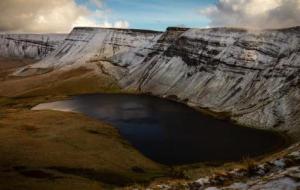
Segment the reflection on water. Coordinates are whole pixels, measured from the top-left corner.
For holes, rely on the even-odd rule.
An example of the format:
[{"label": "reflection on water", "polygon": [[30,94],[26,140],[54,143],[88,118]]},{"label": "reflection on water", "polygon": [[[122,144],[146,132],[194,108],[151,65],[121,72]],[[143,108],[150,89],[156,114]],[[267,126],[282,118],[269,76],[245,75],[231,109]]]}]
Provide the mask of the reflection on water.
[{"label": "reflection on water", "polygon": [[87,95],[77,96],[70,100],[41,104],[35,107],[36,110],[47,109],[78,112],[83,113],[89,116],[103,120],[110,123],[119,129],[121,135],[146,156],[158,162],[165,164],[185,164],[206,161],[226,161],[237,160],[247,156],[254,156],[262,154],[272,150],[283,142],[280,137],[272,133],[264,131],[236,126],[228,121],[218,120],[200,113],[182,104],[150,96],[125,95],[117,94],[96,94],[92,95]]}]

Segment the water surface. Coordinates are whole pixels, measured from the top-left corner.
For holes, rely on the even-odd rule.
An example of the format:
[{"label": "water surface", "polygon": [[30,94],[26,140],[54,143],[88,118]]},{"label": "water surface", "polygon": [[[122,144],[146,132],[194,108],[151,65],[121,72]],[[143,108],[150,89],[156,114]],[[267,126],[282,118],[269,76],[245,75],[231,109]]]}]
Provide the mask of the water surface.
[{"label": "water surface", "polygon": [[69,100],[41,104],[33,108],[34,110],[45,109],[79,112],[98,119],[103,120],[111,124],[117,128],[122,136],[147,157],[157,162],[170,165],[185,164],[208,161],[230,161],[242,159],[243,157],[256,156],[273,150],[283,143],[282,137],[266,131],[237,126],[227,121],[221,120],[202,114],[187,106],[182,104],[167,100],[150,96],[142,95],[106,94],[95,94],[93,95],[86,95],[76,96]]}]

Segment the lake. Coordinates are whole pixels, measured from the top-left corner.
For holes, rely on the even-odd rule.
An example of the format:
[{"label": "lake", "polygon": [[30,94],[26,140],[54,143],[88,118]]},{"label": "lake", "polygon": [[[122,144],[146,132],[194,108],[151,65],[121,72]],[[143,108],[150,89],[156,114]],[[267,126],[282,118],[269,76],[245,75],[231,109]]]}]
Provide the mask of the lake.
[{"label": "lake", "polygon": [[68,100],[40,104],[33,108],[33,110],[53,110],[79,112],[91,117],[107,122],[116,127],[124,138],[143,154],[149,158],[159,163],[170,165],[188,164],[201,162],[230,161],[239,160],[243,158],[257,156],[274,150],[280,146],[284,141],[281,136],[272,132],[238,126],[226,120],[220,120],[210,116],[201,113],[183,104],[168,100],[151,96],[143,95],[115,94],[94,94],[90,95],[85,95],[75,96]]}]

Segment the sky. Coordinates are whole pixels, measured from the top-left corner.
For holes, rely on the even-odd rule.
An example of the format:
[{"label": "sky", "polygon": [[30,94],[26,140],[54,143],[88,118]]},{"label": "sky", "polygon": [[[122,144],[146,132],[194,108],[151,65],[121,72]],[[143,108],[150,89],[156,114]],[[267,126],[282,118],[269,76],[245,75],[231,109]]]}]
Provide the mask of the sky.
[{"label": "sky", "polygon": [[[158,30],[165,30],[169,26],[176,26],[199,27],[205,27],[209,25],[209,20],[204,16],[199,16],[198,10],[215,4],[218,0],[106,0],[103,4],[103,8],[111,11],[107,15],[106,20],[111,23],[115,22],[119,20],[127,21],[132,28],[136,28]],[[85,4],[90,0],[75,0],[80,4]],[[91,9],[95,9],[95,6],[90,5],[89,8]]]},{"label": "sky", "polygon": [[280,28],[300,25],[300,0],[0,0],[0,32],[27,33],[66,33],[76,26],[110,27],[123,28],[134,28],[164,31],[169,26],[191,27],[196,28],[223,27],[241,27],[261,29],[266,28]]}]

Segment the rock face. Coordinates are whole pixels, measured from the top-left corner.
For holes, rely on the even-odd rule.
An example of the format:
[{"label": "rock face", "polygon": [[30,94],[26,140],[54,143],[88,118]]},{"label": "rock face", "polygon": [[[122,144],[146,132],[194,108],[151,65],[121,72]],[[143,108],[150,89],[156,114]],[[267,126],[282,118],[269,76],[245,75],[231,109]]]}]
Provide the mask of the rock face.
[{"label": "rock face", "polygon": [[250,31],[239,29],[218,28],[214,29],[182,29],[170,28],[150,49],[152,49],[141,62],[132,64],[128,67],[129,73],[121,82],[125,86],[138,89],[143,92],[150,92],[156,95],[166,97],[175,95],[179,100],[187,103],[192,106],[206,109],[224,114],[244,125],[262,128],[270,128],[291,129],[296,127],[298,121],[299,93],[300,45],[300,27],[278,30]]},{"label": "rock face", "polygon": [[77,27],[69,34],[59,47],[54,50],[50,55],[34,66],[35,67],[51,67],[58,68],[63,67],[69,65],[80,65],[84,64],[92,59],[96,59],[99,61],[109,61],[112,63],[122,57],[122,63],[127,64],[131,64],[131,60],[138,48],[143,48],[144,45],[157,40],[155,39],[160,32],[141,30],[114,29],[94,28],[85,28]]},{"label": "rock face", "polygon": [[40,62],[15,74],[21,74],[29,69],[44,68],[70,68],[88,63],[95,62],[98,66],[105,67],[107,72],[112,75],[116,75],[117,71],[122,71],[122,75],[117,77],[124,88],[136,89],[141,92],[149,92],[155,95],[165,97],[176,97],[178,101],[185,102],[194,107],[216,112],[238,122],[243,125],[260,128],[272,128],[293,131],[300,122],[300,93],[299,89],[300,55],[300,27],[277,30],[251,31],[242,29],[223,28],[203,29],[169,28],[163,33],[151,31],[118,29],[88,28],[75,28],[63,42],[53,52]]},{"label": "rock face", "polygon": [[5,57],[28,58],[37,59],[41,59],[45,57],[59,46],[66,35],[64,34],[0,34],[0,56]]}]

